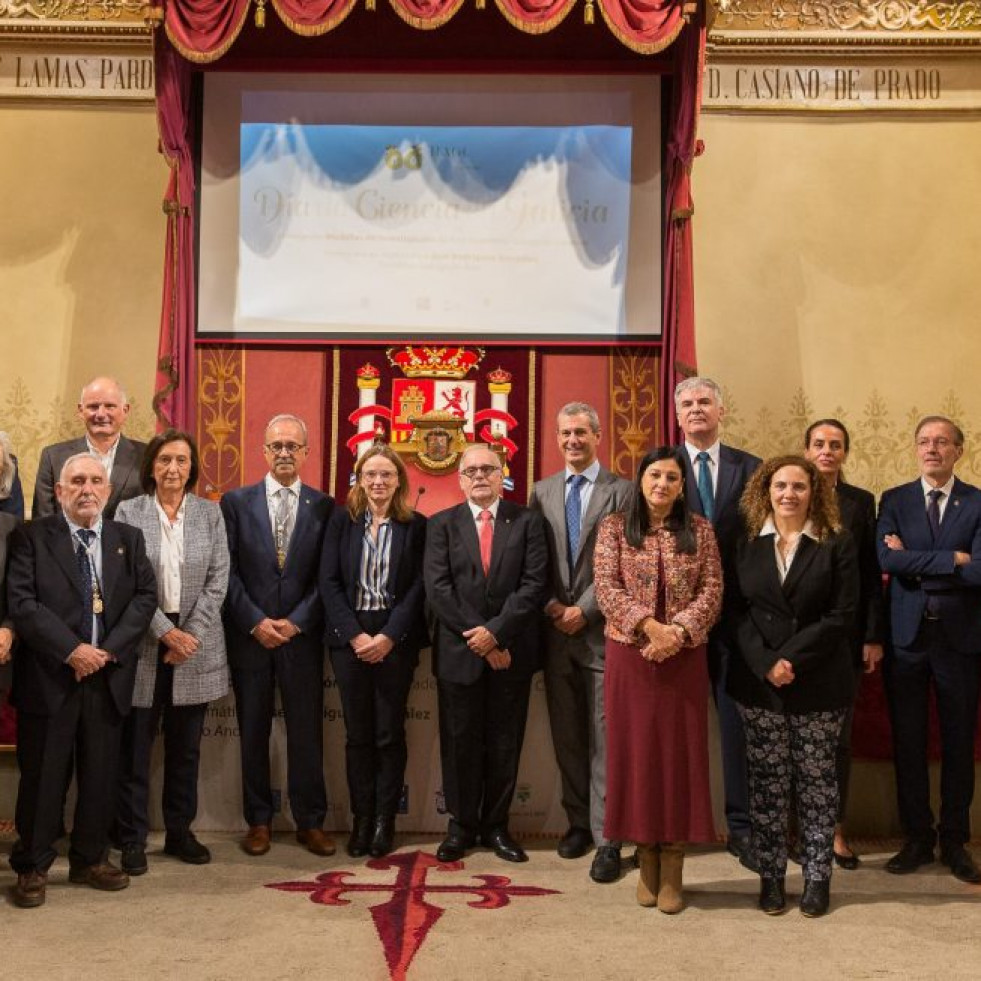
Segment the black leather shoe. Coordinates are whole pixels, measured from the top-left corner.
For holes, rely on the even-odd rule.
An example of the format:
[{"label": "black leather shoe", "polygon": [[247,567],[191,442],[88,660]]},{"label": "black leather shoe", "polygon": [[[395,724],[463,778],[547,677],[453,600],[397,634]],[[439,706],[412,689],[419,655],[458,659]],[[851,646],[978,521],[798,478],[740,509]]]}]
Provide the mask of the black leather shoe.
[{"label": "black leather shoe", "polygon": [[576,859],[586,854],[593,845],[593,837],[589,830],[581,827],[571,826],[560,841],[557,847],[557,854],[564,859]]},{"label": "black leather shoe", "polygon": [[856,870],[861,864],[860,858],[855,853],[845,855],[834,850],[833,855],[834,864],[839,867],[846,870]]},{"label": "black leather shoe", "polygon": [[739,860],[740,864],[749,871],[759,874],[759,868],[749,835],[730,835],[727,844],[727,851]]},{"label": "black leather shoe", "polygon": [[885,867],[887,872],[894,874],[907,874],[916,871],[920,866],[932,863],[934,859],[934,850],[932,845],[910,839],[906,841],[900,851],[889,859]]},{"label": "black leather shoe", "polygon": [[614,882],[619,879],[621,871],[620,848],[614,845],[606,845],[598,846],[590,868],[590,878],[595,882],[604,884]]},{"label": "black leather shoe", "polygon": [[198,841],[192,832],[178,838],[166,838],[164,845],[164,853],[176,857],[187,864],[198,865],[208,864],[211,860],[211,854],[209,849]]},{"label": "black leather shoe", "polygon": [[482,844],[486,847],[491,848],[498,857],[506,861],[520,863],[528,861],[528,857],[521,845],[512,838],[506,829],[499,829],[482,834]]},{"label": "black leather shoe", "polygon": [[760,883],[760,892],[758,904],[760,910],[769,915],[778,915],[783,913],[786,908],[785,878],[776,878],[762,877]]},{"label": "black leather shoe", "polygon": [[973,884],[981,883],[981,872],[970,853],[963,845],[951,845],[941,847],[941,862],[949,868],[955,878],[966,883]]},{"label": "black leather shoe", "polygon": [[144,846],[136,843],[129,843],[121,846],[121,855],[120,866],[123,871],[131,876],[138,876],[144,874],[148,871],[148,864]]},{"label": "black leather shoe", "polygon": [[374,821],[373,817],[365,817],[354,815],[352,830],[346,845],[346,851],[350,857],[361,857],[368,854],[373,837]]},{"label": "black leather shoe", "polygon": [[807,917],[818,917],[828,913],[830,898],[829,890],[830,880],[805,880],[804,890],[799,903],[799,907],[802,914]]},{"label": "black leather shoe", "polygon": [[380,815],[375,818],[369,852],[372,857],[382,857],[394,851],[395,817],[389,815]]},{"label": "black leather shoe", "polygon": [[457,833],[450,833],[439,846],[436,853],[437,859],[442,862],[460,861],[465,855],[467,850],[473,846],[473,840]]}]

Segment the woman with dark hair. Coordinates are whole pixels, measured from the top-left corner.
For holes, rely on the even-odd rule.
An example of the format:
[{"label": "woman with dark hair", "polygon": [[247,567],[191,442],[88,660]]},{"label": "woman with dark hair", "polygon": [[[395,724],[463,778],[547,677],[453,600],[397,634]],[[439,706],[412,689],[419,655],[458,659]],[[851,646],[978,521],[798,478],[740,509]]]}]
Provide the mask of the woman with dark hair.
[{"label": "woman with dark hair", "polygon": [[761,877],[759,907],[768,914],[780,914],[786,909],[785,876],[788,854],[788,820],[791,795],[796,794],[798,832],[805,885],[799,906],[805,917],[827,913],[838,794],[835,765],[836,749],[844,716],[853,699],[852,630],[859,589],[858,564],[851,536],[842,528],[834,495],[812,462],[796,456],[782,456],[765,461],[748,483],[740,503],[747,533],[737,552],[736,573],[742,610],[737,627],[738,656],[731,662],[727,688],[740,707],[746,733],[752,837]]},{"label": "woman with dark hair", "polygon": [[386,445],[374,445],[360,457],[355,467],[355,481],[345,509],[335,509],[326,531],[320,573],[320,590],[326,613],[328,640],[346,726],[346,770],[354,826],[346,846],[349,855],[379,857],[393,851],[396,810],[402,793],[406,763],[405,710],[420,648],[428,642],[424,613],[423,560],[426,519],[410,507],[408,475],[399,455]]},{"label": "woman with dark hair", "polygon": [[722,576],[719,554],[711,523],[689,511],[684,492],[684,458],[676,448],[660,446],[642,459],[627,512],[609,515],[599,527],[594,556],[594,579],[597,602],[606,620],[605,706],[607,726],[606,838],[637,842],[640,874],[636,895],[639,903],[673,914],[683,909],[682,876],[685,843],[716,841],[708,778],[707,720],[709,679],[704,643],[721,610]]},{"label": "woman with dark hair", "polygon": [[24,501],[22,488],[18,470],[17,458],[13,454],[11,442],[6,432],[0,430],[0,513],[12,514],[17,519],[24,520]]},{"label": "woman with dark hair", "polygon": [[142,529],[148,554],[157,576],[158,602],[138,665],[132,710],[125,723],[115,834],[122,851],[121,867],[130,875],[145,874],[151,750],[162,715],[164,748],[163,816],[166,833],[164,852],[192,865],[210,862],[210,851],[196,839],[190,827],[196,815],[200,743],[208,703],[228,693],[229,678],[221,613],[229,576],[229,557],[225,527],[219,506],[190,493],[198,478],[199,456],[192,436],[172,428],[149,441],[139,473],[145,494],[119,504],[114,519]]},{"label": "woman with dark hair", "polygon": [[[852,535],[857,551],[860,575],[860,593],[852,647],[857,692],[862,673],[872,674],[883,655],[885,620],[882,575],[879,567],[876,546],[876,514],[875,499],[869,491],[845,482],[843,468],[850,450],[850,437],[845,425],[836,418],[820,419],[808,426],[805,435],[805,457],[815,465],[837,500],[842,525]],[[835,832],[833,858],[836,865],[844,869],[856,869],[861,862],[846,840],[843,823],[845,816],[851,765],[851,736],[854,708],[854,702],[843,720],[836,755],[836,769],[839,793],[839,805]]]}]

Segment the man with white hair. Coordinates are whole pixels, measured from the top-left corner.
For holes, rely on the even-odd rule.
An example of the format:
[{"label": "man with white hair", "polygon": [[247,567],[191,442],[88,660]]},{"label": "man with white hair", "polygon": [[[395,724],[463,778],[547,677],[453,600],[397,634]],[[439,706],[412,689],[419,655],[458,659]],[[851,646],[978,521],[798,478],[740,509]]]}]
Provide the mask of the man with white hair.
[{"label": "man with white hair", "polygon": [[18,877],[13,893],[14,904],[26,909],[44,904],[48,870],[57,855],[53,844],[59,835],[69,774],[74,766],[78,792],[69,850],[70,881],[113,892],[128,886],[128,876],[108,863],[109,831],[114,814],[120,741],[124,717],[130,710],[138,657],[157,602],[155,577],[140,530],[102,518],[110,487],[103,464],[86,452],[67,458],[54,489],[62,513],[35,520],[13,531],[7,580],[10,615],[20,642],[14,664],[13,701],[17,709],[17,757],[21,775],[16,810],[17,840],[9,860]]},{"label": "man with white hair", "polygon": [[86,435],[44,447],[39,462],[32,506],[32,518],[38,518],[57,513],[59,506],[54,484],[65,461],[73,455],[87,452],[101,460],[112,486],[103,516],[112,518],[119,503],[141,495],[140,467],[145,449],[144,442],[132,440],[121,433],[130,408],[126,394],[115,379],[97,376],[82,389],[77,407],[77,413],[85,428]]}]

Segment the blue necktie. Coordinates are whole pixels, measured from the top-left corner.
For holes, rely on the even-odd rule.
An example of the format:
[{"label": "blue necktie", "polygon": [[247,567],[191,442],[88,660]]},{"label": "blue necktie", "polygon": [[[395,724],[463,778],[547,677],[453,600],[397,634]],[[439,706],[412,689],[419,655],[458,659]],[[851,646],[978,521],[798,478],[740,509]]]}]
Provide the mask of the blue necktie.
[{"label": "blue necktie", "polygon": [[712,481],[710,469],[710,455],[705,451],[701,451],[696,455],[696,460],[699,465],[699,470],[697,480],[697,486],[704,516],[711,522],[714,518],[714,498]]},{"label": "blue necktie", "polygon": [[[84,622],[91,624],[94,616],[93,605],[93,572],[88,550],[91,546],[95,538],[95,532],[90,529],[78,529],[76,533],[78,543],[75,552],[83,587],[83,606]],[[101,632],[101,615],[96,622],[93,643],[99,643]]]},{"label": "blue necktie", "polygon": [[586,477],[580,474],[569,477],[570,488],[565,504],[565,510],[569,551],[569,563],[570,577],[574,568],[580,541],[582,513],[581,491],[583,486],[587,481]]},{"label": "blue necktie", "polygon": [[940,526],[941,522],[939,504],[943,496],[943,491],[937,489],[933,489],[928,492],[929,501],[927,509],[927,515],[931,530],[934,542],[940,537]]}]

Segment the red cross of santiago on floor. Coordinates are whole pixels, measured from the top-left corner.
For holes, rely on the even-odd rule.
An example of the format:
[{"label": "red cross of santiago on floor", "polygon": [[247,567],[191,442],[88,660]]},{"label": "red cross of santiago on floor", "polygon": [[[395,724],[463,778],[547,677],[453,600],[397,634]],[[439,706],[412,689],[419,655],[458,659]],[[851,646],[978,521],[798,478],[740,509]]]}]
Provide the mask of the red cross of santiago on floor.
[{"label": "red cross of santiago on floor", "polygon": [[285,891],[309,893],[312,902],[332,906],[348,905],[351,901],[343,896],[354,893],[389,893],[389,899],[370,907],[373,922],[381,940],[392,981],[405,981],[408,969],[429,931],[445,912],[425,899],[428,894],[466,894],[476,896],[467,905],[475,909],[497,909],[509,905],[511,898],[556,894],[557,890],[528,886],[513,885],[508,877],[497,875],[477,875],[472,877],[481,883],[455,885],[430,883],[427,879],[429,871],[452,872],[464,870],[463,861],[441,862],[431,854],[416,851],[368,860],[367,868],[379,871],[397,869],[394,883],[361,883],[345,881],[356,873],[348,871],[324,872],[311,881],[295,881],[270,884],[266,887]]}]

